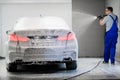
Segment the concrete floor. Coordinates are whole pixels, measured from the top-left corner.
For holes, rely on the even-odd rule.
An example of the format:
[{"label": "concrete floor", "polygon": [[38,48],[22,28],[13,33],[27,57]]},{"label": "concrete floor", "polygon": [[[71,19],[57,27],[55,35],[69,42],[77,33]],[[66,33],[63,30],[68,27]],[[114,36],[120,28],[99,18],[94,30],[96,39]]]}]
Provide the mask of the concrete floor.
[{"label": "concrete floor", "polygon": [[[98,58],[80,58],[78,62],[78,66],[77,70],[67,70],[65,69],[65,65],[63,64],[58,64],[43,66],[24,66],[24,69],[17,71],[19,72],[10,73],[6,71],[5,60],[0,60],[0,80],[60,80],[65,79],[74,80],[93,79],[120,79],[120,63],[116,62],[116,65],[106,64],[102,64],[102,59]],[[92,69],[94,70],[89,72],[84,74],[84,72],[86,72]],[[93,69],[93,68],[96,68],[94,69]]]}]

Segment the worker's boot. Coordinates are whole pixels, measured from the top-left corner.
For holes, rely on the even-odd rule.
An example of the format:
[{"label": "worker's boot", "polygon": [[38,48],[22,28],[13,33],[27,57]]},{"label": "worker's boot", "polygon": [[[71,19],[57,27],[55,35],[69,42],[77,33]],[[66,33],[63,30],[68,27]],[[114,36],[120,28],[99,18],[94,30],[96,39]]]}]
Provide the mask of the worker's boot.
[{"label": "worker's boot", "polygon": [[110,62],[107,62],[103,61],[103,64],[108,64]]},{"label": "worker's boot", "polygon": [[111,65],[115,65],[115,62],[111,62]]}]

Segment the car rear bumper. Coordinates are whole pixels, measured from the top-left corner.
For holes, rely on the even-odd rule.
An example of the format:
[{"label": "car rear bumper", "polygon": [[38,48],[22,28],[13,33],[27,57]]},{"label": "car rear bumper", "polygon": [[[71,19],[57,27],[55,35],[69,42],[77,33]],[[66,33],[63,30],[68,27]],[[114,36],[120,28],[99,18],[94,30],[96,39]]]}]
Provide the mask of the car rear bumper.
[{"label": "car rear bumper", "polygon": [[73,49],[66,50],[58,49],[53,49],[50,48],[46,49],[39,49],[41,50],[37,49],[38,50],[34,49],[36,50],[32,49],[33,50],[29,49],[26,49],[25,52],[21,53],[23,52],[10,52],[9,55],[9,62],[15,62],[17,60],[21,60],[23,62],[63,62],[68,61],[77,60],[78,53],[77,53],[75,49],[71,50]]}]

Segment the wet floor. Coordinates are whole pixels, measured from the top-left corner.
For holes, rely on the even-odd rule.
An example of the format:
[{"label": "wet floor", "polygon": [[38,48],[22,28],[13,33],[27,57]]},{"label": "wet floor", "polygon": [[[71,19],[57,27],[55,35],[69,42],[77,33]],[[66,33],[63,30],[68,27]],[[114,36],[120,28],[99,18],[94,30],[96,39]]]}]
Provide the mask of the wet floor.
[{"label": "wet floor", "polygon": [[[60,80],[65,79],[76,80],[80,79],[78,80],[89,79],[120,79],[120,65],[117,61],[116,64],[117,65],[106,64],[102,64],[102,62],[101,58],[80,58],[78,61],[78,68],[75,70],[66,70],[66,69],[64,64],[54,64],[50,65],[34,66],[24,66],[17,71],[19,72],[15,72],[13,73],[7,72],[5,62],[5,60],[0,60],[0,80]],[[91,71],[88,70],[90,70],[92,69],[94,70]],[[88,71],[90,71],[88,73],[87,70]],[[94,69],[92,68],[94,68],[96,69]]]}]

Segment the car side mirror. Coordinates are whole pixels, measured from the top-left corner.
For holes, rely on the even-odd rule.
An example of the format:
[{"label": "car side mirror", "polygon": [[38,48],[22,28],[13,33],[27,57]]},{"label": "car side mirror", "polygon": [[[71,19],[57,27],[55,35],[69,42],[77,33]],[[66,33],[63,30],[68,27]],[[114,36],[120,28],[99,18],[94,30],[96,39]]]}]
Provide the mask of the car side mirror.
[{"label": "car side mirror", "polygon": [[7,30],[9,31],[6,31],[7,36],[8,35],[13,33],[12,30]]}]

